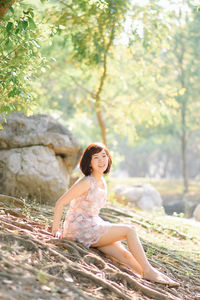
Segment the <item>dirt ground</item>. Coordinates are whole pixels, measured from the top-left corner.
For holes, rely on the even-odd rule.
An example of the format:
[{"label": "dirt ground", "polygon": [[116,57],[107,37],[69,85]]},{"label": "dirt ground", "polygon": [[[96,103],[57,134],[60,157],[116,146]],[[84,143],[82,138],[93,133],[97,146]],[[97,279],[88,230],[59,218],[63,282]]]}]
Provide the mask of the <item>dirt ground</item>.
[{"label": "dirt ground", "polygon": [[[75,299],[79,300],[84,299],[121,299],[129,300],[152,299],[196,300],[200,299],[200,266],[199,262],[181,256],[174,252],[169,250],[164,247],[159,247],[142,239],[142,242],[146,252],[152,253],[149,259],[152,264],[175,280],[181,285],[177,288],[155,284],[143,279],[139,279],[128,267],[121,265],[114,261],[104,256],[101,252],[94,248],[88,249],[81,244],[63,239],[59,240],[54,238],[50,233],[51,229],[52,211],[52,207],[29,206],[19,201],[5,201],[0,203],[0,299],[4,300],[49,299],[47,300],[60,299]],[[102,210],[101,214],[102,218],[111,222],[120,221],[126,222],[135,221],[134,216],[130,213],[123,212],[110,206]],[[136,226],[146,226],[137,222]],[[179,236],[180,246],[182,237]]]}]

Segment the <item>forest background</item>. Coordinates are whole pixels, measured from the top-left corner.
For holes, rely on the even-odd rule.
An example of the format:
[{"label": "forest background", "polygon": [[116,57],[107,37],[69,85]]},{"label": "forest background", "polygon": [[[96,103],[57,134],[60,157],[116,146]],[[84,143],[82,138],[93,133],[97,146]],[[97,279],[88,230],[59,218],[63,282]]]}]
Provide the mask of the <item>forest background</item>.
[{"label": "forest background", "polygon": [[140,1],[112,0],[36,1],[12,1],[0,1],[0,91],[1,97],[0,112],[4,117],[12,111],[21,111],[28,114],[39,113],[46,113],[50,114],[67,126],[78,139],[83,147],[93,141],[102,141],[107,144],[114,156],[115,175],[126,175],[132,177],[154,177],[158,178],[183,179],[184,191],[188,192],[188,180],[200,180],[200,87],[199,83],[200,71],[200,11],[197,2],[185,0],[165,1],[150,0]]},{"label": "forest background", "polygon": [[[83,148],[89,143],[95,141],[102,141],[107,144],[113,156],[114,167],[109,184],[124,183],[158,180],[159,191],[169,196],[170,202],[178,191],[181,202],[187,196],[199,203],[200,155],[200,50],[200,8],[199,1],[187,0],[70,0],[34,0],[0,0],[0,113],[4,118],[14,111],[20,111],[30,115],[40,113],[50,114],[69,129],[77,138]],[[53,213],[52,207],[24,199],[18,199],[0,194],[0,257],[0,298],[5,299],[51,299],[66,299],[66,296],[79,299],[192,299],[200,299],[199,261],[200,255],[199,222],[182,218],[183,214],[169,216],[160,211],[149,212],[128,206],[122,208],[110,192],[109,205],[101,210],[101,217],[109,222],[135,224],[148,258],[151,263],[180,284],[178,289],[160,286],[141,279],[135,278],[128,268],[110,260],[95,249],[87,249],[81,244],[64,239],[54,239],[51,234]]]}]

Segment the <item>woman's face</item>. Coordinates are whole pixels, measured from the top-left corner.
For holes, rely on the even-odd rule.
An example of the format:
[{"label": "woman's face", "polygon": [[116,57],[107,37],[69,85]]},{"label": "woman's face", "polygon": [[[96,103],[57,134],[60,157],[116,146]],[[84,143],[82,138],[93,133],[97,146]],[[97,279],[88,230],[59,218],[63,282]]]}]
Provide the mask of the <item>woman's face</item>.
[{"label": "woman's face", "polygon": [[107,155],[104,149],[102,149],[102,151],[98,153],[93,154],[92,157],[91,162],[92,172],[94,172],[102,173],[102,175],[107,168],[108,166],[108,160],[109,160]]}]

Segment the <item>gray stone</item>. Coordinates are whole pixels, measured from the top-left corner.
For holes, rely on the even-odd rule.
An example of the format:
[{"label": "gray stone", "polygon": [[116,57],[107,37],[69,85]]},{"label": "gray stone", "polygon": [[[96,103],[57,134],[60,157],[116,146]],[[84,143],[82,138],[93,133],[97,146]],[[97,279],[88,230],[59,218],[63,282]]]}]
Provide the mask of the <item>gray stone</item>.
[{"label": "gray stone", "polygon": [[169,215],[172,215],[174,212],[179,213],[184,213],[185,211],[185,205],[184,201],[180,200],[181,201],[174,201],[167,203],[163,205],[166,213]]},{"label": "gray stone", "polygon": [[131,204],[132,206],[136,206],[143,210],[146,210],[151,211],[156,207],[161,207],[162,205],[162,199],[159,193],[152,185],[148,184],[142,184],[138,185],[131,185],[127,187],[123,186],[117,186],[114,190],[118,201]]},{"label": "gray stone", "polygon": [[29,117],[21,113],[11,113],[7,119],[7,123],[3,123],[4,129],[0,131],[0,193],[12,196],[35,198],[37,201],[45,203],[54,203],[61,194],[67,189],[71,172],[76,166],[80,157],[81,148],[78,142],[66,128],[51,117],[46,115],[36,115]]},{"label": "gray stone", "polygon": [[34,147],[6,150],[0,150],[0,191],[8,195],[14,195],[20,197],[36,198],[38,202],[49,202],[53,203],[60,195],[66,191],[69,180],[69,175],[61,158],[55,155],[54,151],[47,147],[39,146],[32,146]]},{"label": "gray stone", "polygon": [[4,149],[19,148],[28,147],[36,145],[40,145],[47,146],[52,149],[57,155],[61,155],[64,159],[64,161],[69,172],[71,172],[75,167],[77,163],[77,160],[80,156],[80,145],[76,138],[71,134],[69,130],[59,123],[49,115],[41,115],[37,114],[29,117],[21,113],[16,112],[11,114],[7,117],[7,124],[1,118],[0,120],[3,124],[4,129],[0,131],[0,149]]},{"label": "gray stone", "polygon": [[195,209],[193,215],[196,221],[200,221],[200,204],[198,204]]},{"label": "gray stone", "polygon": [[183,199],[184,203],[184,217],[187,218],[191,218],[193,217],[193,213],[196,206],[196,203],[194,202]]}]

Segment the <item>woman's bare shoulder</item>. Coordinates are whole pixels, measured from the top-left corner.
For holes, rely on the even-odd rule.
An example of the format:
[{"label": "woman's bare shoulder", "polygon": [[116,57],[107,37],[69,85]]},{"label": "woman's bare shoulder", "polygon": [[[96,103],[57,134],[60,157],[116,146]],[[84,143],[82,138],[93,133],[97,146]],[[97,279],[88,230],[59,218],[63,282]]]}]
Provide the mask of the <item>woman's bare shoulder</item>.
[{"label": "woman's bare shoulder", "polygon": [[74,186],[77,186],[85,189],[89,189],[91,182],[90,176],[85,176],[83,177],[78,179],[74,184]]}]

